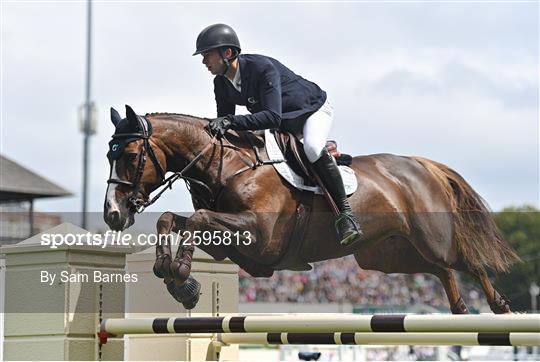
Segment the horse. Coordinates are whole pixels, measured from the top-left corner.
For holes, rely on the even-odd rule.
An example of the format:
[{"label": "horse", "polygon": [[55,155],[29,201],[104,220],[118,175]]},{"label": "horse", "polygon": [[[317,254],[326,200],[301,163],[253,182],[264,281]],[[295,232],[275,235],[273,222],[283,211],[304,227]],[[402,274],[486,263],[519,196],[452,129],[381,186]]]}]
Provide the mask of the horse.
[{"label": "horse", "polygon": [[[488,272],[506,272],[520,258],[499,232],[486,203],[460,175],[446,165],[421,157],[378,154],[354,157],[350,166],[356,174],[359,189],[348,198],[363,230],[360,242],[345,246],[340,245],[333,224],[334,217],[329,202],[322,196],[298,190],[285,182],[268,162],[257,162],[265,148],[256,148],[245,132],[228,131],[222,139],[212,135],[208,129],[208,119],[181,114],[155,113],[139,116],[126,104],[126,118],[111,108],[111,117],[115,130],[108,154],[110,173],[104,206],[104,219],[111,229],[121,231],[132,225],[136,214],[152,203],[177,179],[184,179],[190,191],[195,211],[189,218],[165,211],[159,218],[156,227],[160,242],[156,247],[155,275],[163,280],[170,294],[188,309],[193,308],[199,300],[200,285],[190,274],[195,244],[218,261],[228,258],[254,277],[269,277],[277,270],[310,270],[309,263],[353,255],[360,268],[390,273],[429,273],[439,278],[446,293],[451,313],[466,314],[469,310],[459,292],[455,271],[465,272],[479,282],[494,313],[511,313],[509,301],[494,288],[488,277]],[[173,233],[182,234],[184,239],[173,258],[171,248]],[[222,242],[196,243],[196,233],[211,232],[212,238]],[[151,199],[151,192],[161,190]]]}]

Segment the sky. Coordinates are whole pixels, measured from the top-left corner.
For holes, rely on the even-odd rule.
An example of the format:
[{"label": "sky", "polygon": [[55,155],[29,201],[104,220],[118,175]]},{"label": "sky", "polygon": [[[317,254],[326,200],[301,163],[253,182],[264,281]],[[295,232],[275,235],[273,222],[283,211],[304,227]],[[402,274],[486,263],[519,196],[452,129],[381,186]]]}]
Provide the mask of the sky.
[{"label": "sky", "polygon": [[[237,30],[244,53],[254,53],[272,56],[303,77],[315,82],[325,90],[336,111],[330,138],[337,140],[342,152],[358,155],[385,153],[422,156],[447,164],[460,173],[496,212],[508,205],[539,204],[539,135],[538,122],[539,86],[539,2],[223,2],[158,2],[100,1],[93,4],[92,98],[99,110],[98,128],[90,143],[89,210],[98,212],[102,209],[109,169],[106,157],[107,144],[114,130],[109,117],[109,107],[115,107],[123,116],[125,103],[131,105],[137,113],[172,112],[215,118],[215,106],[212,77],[201,63],[201,56],[192,57],[198,33],[206,26],[215,23],[227,23]],[[72,192],[75,196],[35,203],[38,211],[75,212],[81,209],[83,138],[78,125],[77,110],[85,98],[86,21],[86,1],[1,1],[1,153]],[[192,211],[189,195],[181,183],[152,207],[150,211]]]}]

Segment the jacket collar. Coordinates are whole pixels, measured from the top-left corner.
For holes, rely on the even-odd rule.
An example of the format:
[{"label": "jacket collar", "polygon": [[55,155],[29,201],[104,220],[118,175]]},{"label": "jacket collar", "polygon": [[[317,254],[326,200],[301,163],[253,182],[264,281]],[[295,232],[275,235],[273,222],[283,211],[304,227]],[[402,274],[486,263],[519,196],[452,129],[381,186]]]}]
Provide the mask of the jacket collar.
[{"label": "jacket collar", "polygon": [[241,70],[240,74],[241,78],[241,93],[244,94],[246,89],[248,85],[248,80],[250,76],[250,72],[249,65],[247,65],[247,62],[243,54],[238,55],[239,66]]}]

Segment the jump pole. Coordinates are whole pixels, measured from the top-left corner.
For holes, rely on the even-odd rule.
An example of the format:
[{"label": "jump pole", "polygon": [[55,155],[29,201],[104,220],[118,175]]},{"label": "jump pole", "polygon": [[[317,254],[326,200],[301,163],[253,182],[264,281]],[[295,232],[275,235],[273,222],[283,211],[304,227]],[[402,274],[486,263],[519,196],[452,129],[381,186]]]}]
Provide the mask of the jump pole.
[{"label": "jump pole", "polygon": [[498,346],[540,346],[540,333],[510,333],[498,332],[492,333],[488,332],[478,333],[417,333],[413,332],[405,333],[377,333],[365,332],[363,333],[230,333],[218,334],[217,341],[225,345],[238,344],[279,345],[402,345],[436,346],[449,345],[475,346],[479,345]]},{"label": "jump pole", "polygon": [[187,333],[331,333],[381,332],[385,333],[422,332],[426,333],[457,332],[489,332],[540,333],[540,314],[517,314],[495,315],[491,314],[471,315],[378,315],[320,314],[314,315],[303,314],[299,315],[279,315],[261,316],[257,315],[241,316],[207,317],[153,318],[129,319],[104,319],[100,329],[103,334],[121,335],[126,334],[164,334]]}]

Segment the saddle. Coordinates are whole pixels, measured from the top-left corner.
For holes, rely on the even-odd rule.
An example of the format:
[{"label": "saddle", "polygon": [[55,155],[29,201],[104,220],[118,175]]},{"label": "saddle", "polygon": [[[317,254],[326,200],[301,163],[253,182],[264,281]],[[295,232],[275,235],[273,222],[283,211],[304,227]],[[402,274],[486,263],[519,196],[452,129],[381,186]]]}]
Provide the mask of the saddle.
[{"label": "saddle", "polygon": [[[304,185],[315,186],[317,185],[313,176],[310,163],[305,154],[301,141],[294,135],[290,133],[277,131],[273,133],[276,141],[289,167],[297,174],[304,178]],[[352,162],[352,156],[340,153],[337,149],[337,142],[330,140],[326,142],[326,147],[332,156],[335,158],[338,165],[342,165],[349,166]]]},{"label": "saddle", "polygon": [[[270,132],[275,140],[284,159],[279,162],[286,162],[287,166],[291,168],[296,174],[303,178],[305,185],[314,187],[317,185],[312,174],[310,163],[305,154],[302,143],[297,136],[288,132],[283,132],[275,130]],[[264,149],[267,145],[268,140],[265,139],[270,135],[262,130],[243,132],[243,135],[249,143],[255,149]],[[337,148],[337,142],[333,140],[328,140],[326,144],[326,148],[336,161],[339,166],[349,166],[352,162],[352,155],[341,153]],[[273,160],[276,162],[280,160]]]}]

